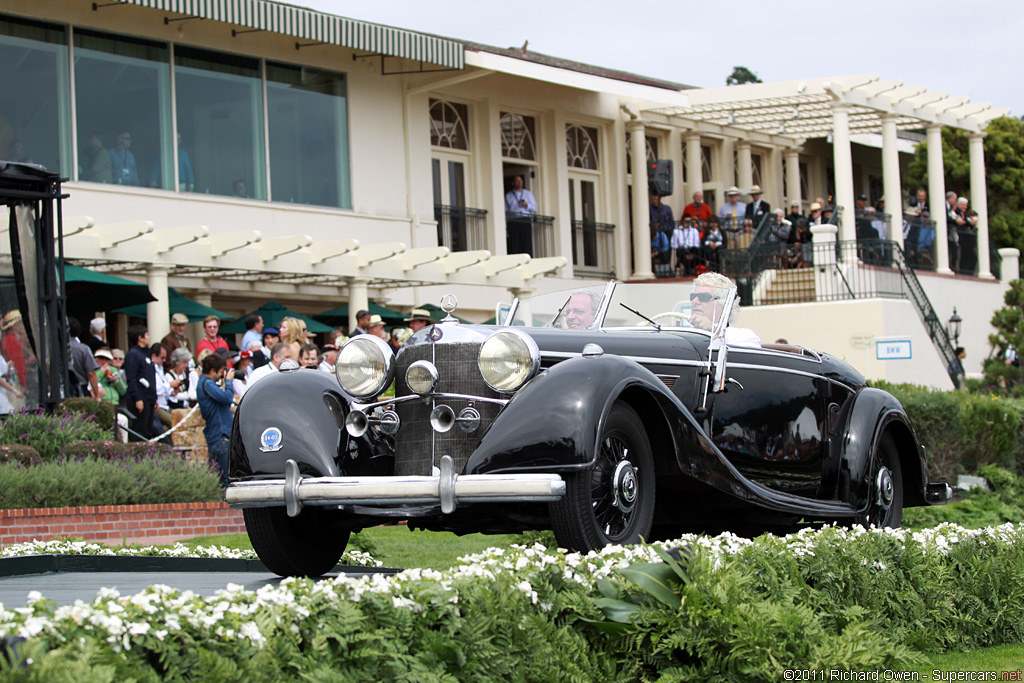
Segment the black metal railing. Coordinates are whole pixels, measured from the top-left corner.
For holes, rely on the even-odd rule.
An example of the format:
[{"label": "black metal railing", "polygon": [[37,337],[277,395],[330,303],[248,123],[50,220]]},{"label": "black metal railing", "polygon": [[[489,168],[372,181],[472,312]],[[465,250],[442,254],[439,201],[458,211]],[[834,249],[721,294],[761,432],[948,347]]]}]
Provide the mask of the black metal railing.
[{"label": "black metal railing", "polygon": [[487,210],[465,207],[435,204],[434,210],[438,233],[438,245],[448,247],[452,252],[484,249],[486,244],[486,222]]},{"label": "black metal railing", "polygon": [[614,238],[615,226],[611,224],[578,220],[572,222],[573,229],[572,252],[574,274],[578,277],[611,278],[615,277],[614,260]]},{"label": "black metal railing", "polygon": [[507,254],[525,253],[534,258],[546,257],[555,255],[554,228],[554,217],[534,214],[512,214],[506,213]]}]

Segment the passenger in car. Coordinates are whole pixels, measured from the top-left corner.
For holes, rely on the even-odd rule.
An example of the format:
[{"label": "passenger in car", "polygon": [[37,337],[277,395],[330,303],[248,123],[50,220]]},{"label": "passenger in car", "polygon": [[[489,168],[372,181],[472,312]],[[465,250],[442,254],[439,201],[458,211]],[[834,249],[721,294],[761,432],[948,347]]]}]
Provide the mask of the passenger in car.
[{"label": "passenger in car", "polygon": [[[690,323],[695,327],[711,331],[714,323],[719,320],[723,312],[723,293],[736,287],[735,283],[728,277],[716,272],[707,272],[694,279],[694,288],[690,295],[691,305]],[[733,326],[738,314],[739,304],[735,302],[731,310],[725,334],[725,341],[728,346],[735,346],[761,348],[760,338],[752,330]]]}]

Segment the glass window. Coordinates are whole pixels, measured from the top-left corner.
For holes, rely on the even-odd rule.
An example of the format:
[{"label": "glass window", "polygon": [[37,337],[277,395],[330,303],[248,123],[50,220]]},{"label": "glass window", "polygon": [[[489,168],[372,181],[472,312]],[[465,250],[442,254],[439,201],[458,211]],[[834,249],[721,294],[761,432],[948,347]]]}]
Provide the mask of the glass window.
[{"label": "glass window", "polygon": [[430,104],[431,132],[431,142],[433,146],[464,150],[468,150],[468,135],[467,131],[468,109],[465,104],[455,103],[431,99]]},{"label": "glass window", "polygon": [[271,185],[272,200],[347,208],[351,207],[349,169],[347,105],[347,87],[345,74],[311,68],[266,63]]},{"label": "glass window", "polygon": [[571,167],[595,170],[599,170],[598,141],[597,128],[588,127],[568,123],[566,127],[567,145],[567,163]]},{"label": "glass window", "polygon": [[536,161],[536,138],[534,117],[511,113],[501,112],[500,117],[502,156],[508,158]]},{"label": "glass window", "polygon": [[66,27],[0,16],[0,88],[0,159],[42,164],[50,171],[69,174],[71,170],[71,148],[68,75]]},{"label": "glass window", "polygon": [[[129,185],[144,185],[174,189],[166,173],[161,173],[161,149],[171,149],[169,48],[166,44],[80,29],[74,29],[75,87],[77,122],[77,138],[81,147],[79,163],[81,180]],[[105,148],[109,157],[105,160],[102,152]]]},{"label": "glass window", "polygon": [[[654,164],[658,159],[658,138],[651,136],[645,136],[647,162],[649,166]],[[625,146],[627,165],[627,174],[632,174],[632,157],[631,159],[632,150],[631,133],[627,132],[625,138]],[[685,142],[683,146],[685,153]]]},{"label": "glass window", "polygon": [[247,196],[262,199],[267,197],[262,95],[262,84],[258,59],[180,46],[175,46],[175,86],[179,149],[178,170],[180,189],[217,195],[235,195],[239,179],[244,183]]}]

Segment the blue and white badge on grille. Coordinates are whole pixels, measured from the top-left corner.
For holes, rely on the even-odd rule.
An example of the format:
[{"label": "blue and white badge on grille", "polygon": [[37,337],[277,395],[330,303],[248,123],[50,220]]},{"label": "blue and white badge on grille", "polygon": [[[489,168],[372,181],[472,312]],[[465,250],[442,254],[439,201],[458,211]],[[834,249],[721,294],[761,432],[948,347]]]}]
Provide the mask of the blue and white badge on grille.
[{"label": "blue and white badge on grille", "polygon": [[428,337],[432,342],[436,342],[440,340],[443,336],[443,332],[441,328],[436,325],[433,325],[428,333]]},{"label": "blue and white badge on grille", "polygon": [[270,427],[263,431],[260,437],[260,441],[261,445],[260,450],[263,452],[275,452],[281,450],[283,443],[283,435],[280,429],[276,427]]}]

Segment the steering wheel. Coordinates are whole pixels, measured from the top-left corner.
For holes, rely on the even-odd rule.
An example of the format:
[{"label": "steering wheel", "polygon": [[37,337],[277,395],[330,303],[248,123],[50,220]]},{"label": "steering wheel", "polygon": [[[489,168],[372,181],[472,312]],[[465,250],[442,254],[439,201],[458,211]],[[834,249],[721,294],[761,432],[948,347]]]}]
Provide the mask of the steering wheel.
[{"label": "steering wheel", "polygon": [[650,317],[652,320],[657,321],[663,318],[675,318],[681,320],[690,320],[690,315],[688,314],[677,311],[670,311],[666,312],[663,312]]}]

